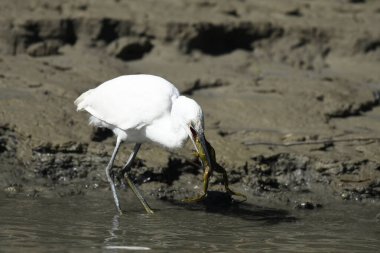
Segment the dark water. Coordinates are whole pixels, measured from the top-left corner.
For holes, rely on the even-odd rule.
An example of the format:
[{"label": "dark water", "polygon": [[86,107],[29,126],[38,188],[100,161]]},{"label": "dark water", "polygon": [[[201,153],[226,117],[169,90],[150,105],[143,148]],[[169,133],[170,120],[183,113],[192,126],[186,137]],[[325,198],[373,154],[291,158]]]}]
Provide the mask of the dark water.
[{"label": "dark water", "polygon": [[376,217],[380,210],[374,205],[354,203],[329,204],[318,210],[285,210],[253,206],[242,206],[221,210],[206,210],[196,205],[192,208],[157,202],[152,205],[158,209],[154,215],[144,214],[143,209],[136,203],[131,203],[127,215],[117,216],[110,198],[92,196],[88,197],[80,197],[43,199],[0,198],[0,252],[134,252],[138,251],[153,252],[213,252],[380,252],[380,223]]}]

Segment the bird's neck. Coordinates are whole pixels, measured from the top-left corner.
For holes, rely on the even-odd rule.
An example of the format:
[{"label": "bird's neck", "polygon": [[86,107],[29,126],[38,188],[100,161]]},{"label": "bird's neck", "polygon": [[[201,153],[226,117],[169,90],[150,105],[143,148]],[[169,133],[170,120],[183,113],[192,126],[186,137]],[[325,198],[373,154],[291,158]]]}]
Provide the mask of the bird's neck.
[{"label": "bird's neck", "polygon": [[173,149],[182,147],[185,143],[188,137],[187,133],[183,127],[180,124],[177,119],[169,114],[156,120],[153,124],[147,126],[146,130],[146,134],[147,138],[151,140],[168,148]]}]

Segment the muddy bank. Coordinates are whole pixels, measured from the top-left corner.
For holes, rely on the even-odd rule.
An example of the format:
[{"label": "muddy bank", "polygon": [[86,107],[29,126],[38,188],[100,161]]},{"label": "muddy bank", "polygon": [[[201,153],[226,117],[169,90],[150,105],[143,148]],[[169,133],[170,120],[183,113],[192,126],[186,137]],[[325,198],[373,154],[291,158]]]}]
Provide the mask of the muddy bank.
[{"label": "muddy bank", "polygon": [[[118,75],[138,73],[148,73],[160,75],[173,82],[183,94],[193,97],[202,105],[206,120],[206,135],[216,149],[218,161],[227,169],[233,188],[246,194],[251,202],[267,199],[295,207],[315,208],[319,205],[335,200],[378,202],[380,194],[379,128],[380,124],[379,93],[380,89],[380,33],[374,24],[380,21],[380,4],[376,1],[307,1],[300,3],[293,1],[241,1],[234,3],[227,1],[162,1],[155,3],[144,1],[111,1],[103,3],[68,1],[62,3],[38,0],[30,2],[18,1],[1,3],[0,60],[0,187],[8,195],[19,194],[33,196],[68,196],[108,190],[104,169],[112,151],[114,140],[109,132],[90,128],[85,113],[76,113],[73,101],[82,92]],[[197,194],[201,188],[202,171],[191,154],[191,144],[178,151],[168,151],[154,145],[144,145],[131,174],[147,196],[164,200],[177,200]],[[120,168],[128,157],[131,147],[124,145],[115,167]],[[212,180],[212,190],[222,190],[220,175],[215,174]]]}]

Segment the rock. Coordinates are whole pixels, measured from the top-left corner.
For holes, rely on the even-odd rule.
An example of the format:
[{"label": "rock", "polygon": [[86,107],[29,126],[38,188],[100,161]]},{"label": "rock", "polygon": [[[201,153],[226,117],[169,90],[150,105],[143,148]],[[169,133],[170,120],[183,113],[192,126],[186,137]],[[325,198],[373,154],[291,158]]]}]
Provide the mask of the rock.
[{"label": "rock", "polygon": [[310,202],[306,201],[307,202],[302,202],[296,205],[296,208],[299,209],[303,209],[312,210],[316,208],[321,208],[322,206],[323,205],[316,203],[318,204],[314,204]]},{"label": "rock", "polygon": [[14,194],[20,191],[21,187],[16,185],[17,186],[12,185],[12,186],[7,187],[3,190],[6,192],[10,194]]},{"label": "rock", "polygon": [[46,41],[38,42],[30,45],[27,49],[27,54],[34,57],[39,57],[46,56],[55,55],[59,54],[59,49],[62,45],[61,42],[60,42],[56,40],[48,40]]},{"label": "rock", "polygon": [[91,134],[90,139],[93,141],[97,142],[101,142],[108,138],[113,136],[113,132],[109,129],[105,128],[94,128]]},{"label": "rock", "polygon": [[179,37],[183,37],[180,44],[180,49],[185,53],[189,53],[195,50],[197,50],[205,54],[214,55],[219,55],[226,54],[239,49],[250,51],[253,49],[253,44],[258,41],[275,37],[281,36],[283,32],[282,27],[277,27],[269,23],[252,23],[248,22],[228,23],[216,24],[209,22],[202,22],[194,25],[176,24],[171,24],[168,30],[168,41],[174,36]]},{"label": "rock", "polygon": [[348,0],[348,3],[357,4],[361,4],[366,3],[366,0]]},{"label": "rock", "polygon": [[151,51],[153,47],[152,43],[147,39],[143,38],[127,37],[122,37],[118,39],[109,44],[107,48],[107,52],[111,55],[116,57],[125,61],[141,59],[144,55],[145,54]]},{"label": "rock", "polygon": [[18,137],[14,130],[12,129],[7,125],[0,125],[0,154],[5,153],[15,153],[17,148],[18,141]]},{"label": "rock", "polygon": [[7,142],[5,138],[0,137],[0,153],[2,153],[6,151],[7,149]]},{"label": "rock", "polygon": [[341,198],[344,200],[349,200],[351,196],[350,195],[348,192],[345,192],[341,193]]},{"label": "rock", "polygon": [[290,10],[285,13],[287,16],[300,17],[302,17],[303,16],[299,8],[294,9]]},{"label": "rock", "polygon": [[60,153],[74,153],[83,154],[87,152],[87,147],[88,145],[84,143],[79,143],[71,141],[60,144],[55,144],[55,145],[49,142],[45,143],[33,148],[33,151],[39,153],[51,154]]}]

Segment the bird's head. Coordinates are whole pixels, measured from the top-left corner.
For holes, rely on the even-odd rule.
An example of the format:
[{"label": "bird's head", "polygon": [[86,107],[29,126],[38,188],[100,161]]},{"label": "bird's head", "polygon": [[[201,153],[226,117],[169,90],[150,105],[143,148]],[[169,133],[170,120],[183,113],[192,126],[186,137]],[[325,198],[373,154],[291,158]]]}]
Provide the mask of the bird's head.
[{"label": "bird's head", "polygon": [[202,163],[206,162],[210,165],[212,164],[210,158],[210,152],[208,149],[207,141],[205,137],[204,130],[204,119],[202,110],[198,103],[191,99],[184,96],[180,96],[175,102],[172,113],[179,121],[182,127],[184,128],[192,142],[196,151],[201,159]]}]

